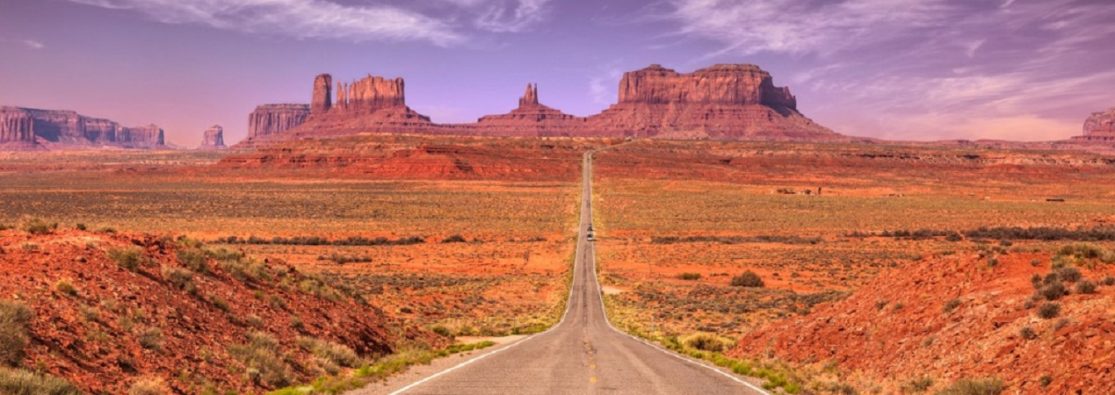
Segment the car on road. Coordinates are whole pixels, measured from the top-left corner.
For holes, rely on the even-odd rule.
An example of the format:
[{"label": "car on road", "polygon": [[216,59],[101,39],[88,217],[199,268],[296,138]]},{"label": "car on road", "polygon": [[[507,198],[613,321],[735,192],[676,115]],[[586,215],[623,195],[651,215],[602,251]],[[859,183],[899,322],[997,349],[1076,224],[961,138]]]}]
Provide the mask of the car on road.
[{"label": "car on road", "polygon": [[586,237],[588,241],[595,241],[594,235],[594,231],[593,227],[589,224],[587,231],[587,237]]}]

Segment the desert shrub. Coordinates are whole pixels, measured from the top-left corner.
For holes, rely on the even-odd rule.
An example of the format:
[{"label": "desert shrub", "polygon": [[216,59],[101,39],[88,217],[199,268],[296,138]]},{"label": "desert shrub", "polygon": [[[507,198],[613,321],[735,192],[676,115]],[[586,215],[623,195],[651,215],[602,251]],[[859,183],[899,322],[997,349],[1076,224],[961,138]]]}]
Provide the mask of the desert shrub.
[{"label": "desert shrub", "polygon": [[1088,280],[1083,280],[1078,282],[1075,287],[1075,291],[1080,294],[1092,294],[1096,293],[1096,284]]},{"label": "desert shrub", "polygon": [[163,266],[161,271],[164,279],[170,284],[176,288],[186,291],[192,294],[197,293],[197,287],[193,279],[194,273],[187,269],[169,266]]},{"label": "desert shrub", "polygon": [[1079,281],[1083,277],[1079,270],[1073,267],[1063,267],[1056,270],[1058,277],[1063,280],[1069,282],[1075,282]]},{"label": "desert shrub", "polygon": [[1024,339],[1028,340],[1032,340],[1037,338],[1037,334],[1030,326],[1026,326],[1020,329],[1020,336]]},{"label": "desert shrub", "polygon": [[8,301],[0,301],[0,364],[8,366],[18,366],[26,355],[24,349],[28,341],[28,331],[33,314],[30,308],[21,303]]},{"label": "desert shrub", "polygon": [[72,296],[77,296],[78,292],[77,288],[73,285],[71,281],[67,279],[59,279],[55,284],[55,289],[59,292],[65,295]]},{"label": "desert shrub", "polygon": [[733,345],[731,341],[719,337],[709,333],[696,333],[681,339],[681,343],[687,347],[697,350],[715,352],[721,352]]},{"label": "desert shrub", "polygon": [[438,325],[431,328],[432,331],[437,334],[444,337],[451,338],[454,336],[451,330],[444,326]]},{"label": "desert shrub", "polygon": [[317,258],[323,261],[327,260],[338,264],[353,263],[361,263],[372,262],[372,258],[368,256],[364,255],[343,255],[334,253],[330,255],[322,255]]},{"label": "desert shrub", "polygon": [[163,335],[160,329],[155,327],[151,327],[143,330],[137,336],[137,340],[143,348],[151,350],[161,350],[163,343]]},{"label": "desert shrub", "polygon": [[75,225],[75,229],[82,231],[86,231],[87,230],[87,226],[83,223],[78,223]]},{"label": "desert shrub", "polygon": [[1042,277],[1038,274],[1034,273],[1031,278],[1031,282],[1035,290],[1039,290],[1042,286]]},{"label": "desert shrub", "polygon": [[996,378],[986,378],[982,379],[962,379],[955,382],[947,388],[939,392],[938,395],[998,395],[1002,393],[1004,389],[1004,385],[1002,381]]},{"label": "desert shrub", "polygon": [[216,249],[208,249],[204,250],[205,254],[211,258],[218,261],[237,261],[242,259],[246,256],[243,252],[224,248],[218,248]]},{"label": "desert shrub", "polygon": [[945,303],[943,310],[946,314],[951,312],[961,305],[961,301],[958,299],[952,299]]},{"label": "desert shrub", "polygon": [[1110,276],[1106,276],[1102,281],[1103,285],[1107,286],[1111,286],[1115,285],[1115,277]]},{"label": "desert shrub", "polygon": [[291,372],[280,352],[280,345],[274,337],[266,333],[257,331],[249,334],[247,343],[234,345],[229,348],[230,354],[246,366],[245,374],[249,380],[256,384],[274,388],[285,386],[291,384]]},{"label": "desert shrub", "polygon": [[1051,319],[1056,317],[1060,313],[1061,307],[1058,303],[1046,303],[1039,307],[1038,312],[1038,316],[1044,319]]},{"label": "desert shrub", "polygon": [[1062,247],[1054,256],[1052,265],[1056,268],[1066,267],[1071,265],[1080,264],[1090,265],[1097,260],[1104,263],[1115,263],[1115,253],[1102,247],[1093,244],[1083,243],[1078,243]]},{"label": "desert shrub", "polygon": [[129,388],[127,394],[130,395],[162,395],[171,394],[171,392],[165,381],[161,378],[155,377],[141,377],[134,382]]},{"label": "desert shrub", "polygon": [[108,256],[122,268],[132,271],[137,271],[144,260],[141,251],[136,248],[116,248],[108,250]]},{"label": "desert shrub", "polygon": [[202,274],[208,273],[208,257],[205,251],[194,248],[189,248],[187,249],[179,250],[176,255],[179,262],[194,272]]},{"label": "desert shrub", "polygon": [[686,272],[678,275],[678,278],[682,280],[686,280],[691,281],[699,280],[701,278],[701,274],[699,273]]},{"label": "desert shrub", "polygon": [[934,380],[927,376],[912,380],[903,386],[904,391],[908,393],[923,393],[933,386]]},{"label": "desert shrub", "polygon": [[963,239],[961,235],[957,232],[951,232],[945,236],[945,240],[951,242],[958,242],[962,240]]},{"label": "desert shrub", "polygon": [[302,337],[297,340],[301,347],[321,359],[338,366],[352,368],[359,366],[363,361],[352,349],[347,346],[325,340],[308,337]]},{"label": "desert shrub", "polygon": [[1067,293],[1067,290],[1062,283],[1058,282],[1054,282],[1056,283],[1049,284],[1043,287],[1040,291],[1041,295],[1047,300],[1052,301],[1059,299]]},{"label": "desert shrub", "polygon": [[51,233],[58,227],[58,223],[49,223],[39,218],[32,218],[25,221],[22,226],[23,230],[29,233],[37,235],[43,235]]},{"label": "desert shrub", "polygon": [[1049,375],[1042,375],[1039,379],[1039,383],[1044,389],[1044,387],[1048,387],[1052,382],[1052,377]]},{"label": "desert shrub", "polygon": [[458,234],[454,235],[450,236],[442,240],[441,243],[445,244],[452,243],[463,243],[468,241],[462,236]]},{"label": "desert shrub", "polygon": [[230,308],[229,304],[224,299],[214,295],[209,297],[209,300],[212,305],[218,309],[225,312],[229,312]]},{"label": "desert shrub", "polygon": [[0,393],[8,395],[77,395],[82,394],[75,386],[64,380],[48,375],[36,373],[21,369],[12,369],[0,367]]},{"label": "desert shrub", "polygon": [[751,271],[747,271],[732,278],[730,283],[732,286],[743,287],[751,287],[760,288],[764,286],[763,280],[755,273]]}]

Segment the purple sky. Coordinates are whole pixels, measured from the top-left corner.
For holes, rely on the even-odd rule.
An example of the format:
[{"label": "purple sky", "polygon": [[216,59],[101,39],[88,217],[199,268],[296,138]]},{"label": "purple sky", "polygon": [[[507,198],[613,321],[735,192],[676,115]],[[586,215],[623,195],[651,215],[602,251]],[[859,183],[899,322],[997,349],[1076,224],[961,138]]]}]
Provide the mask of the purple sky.
[{"label": "purple sky", "polygon": [[997,138],[1046,141],[1076,135],[1089,113],[1115,106],[1115,3],[1109,0],[614,0],[0,0],[0,104],[72,110],[133,125],[157,122],[175,145],[196,146],[204,129],[214,123],[226,127],[226,141],[235,142],[246,136],[247,114],[259,103],[308,102],[314,74],[330,71],[335,79],[349,80],[368,74],[406,77],[408,105],[438,122],[471,122],[481,115],[506,112],[515,106],[526,82],[538,82],[541,102],[580,116],[595,113],[614,101],[621,72],[657,63],[685,72],[716,63],[755,63],[772,73],[776,84],[790,86],[804,114],[844,134],[900,139]]}]

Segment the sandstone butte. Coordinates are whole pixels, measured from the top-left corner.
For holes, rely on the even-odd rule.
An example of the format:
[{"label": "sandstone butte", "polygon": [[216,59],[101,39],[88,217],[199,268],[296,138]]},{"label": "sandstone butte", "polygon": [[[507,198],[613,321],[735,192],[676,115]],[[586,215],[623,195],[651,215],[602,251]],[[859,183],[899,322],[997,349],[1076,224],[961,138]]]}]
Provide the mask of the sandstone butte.
[{"label": "sandstone butte", "polygon": [[1106,111],[1093,113],[1085,122],[1082,136],[1077,136],[1072,138],[1073,141],[1100,142],[1115,142],[1115,107]]},{"label": "sandstone butte", "polygon": [[199,149],[221,149],[226,148],[223,135],[223,128],[219,125],[214,125],[203,132],[203,138]]},{"label": "sandstone butte", "polygon": [[114,121],[81,115],[73,111],[59,110],[46,110],[5,106],[0,108],[0,148],[28,149],[105,146],[131,148],[165,148],[164,130],[153,124],[139,127],[125,127]]},{"label": "sandstone butte", "polygon": [[366,132],[413,133],[453,135],[508,136],[639,137],[742,139],[834,140],[847,138],[809,120],[797,110],[796,100],[787,87],[776,87],[769,73],[753,64],[717,65],[686,74],[656,65],[624,74],[619,87],[619,100],[601,113],[586,117],[578,117],[541,104],[537,84],[529,84],[516,109],[504,114],[483,116],[473,124],[439,124],[406,106],[403,78],[389,79],[371,75],[349,83],[334,83],[331,75],[323,74],[315,77],[310,105],[293,104],[261,105],[251,115],[249,121],[249,139],[342,135]]}]

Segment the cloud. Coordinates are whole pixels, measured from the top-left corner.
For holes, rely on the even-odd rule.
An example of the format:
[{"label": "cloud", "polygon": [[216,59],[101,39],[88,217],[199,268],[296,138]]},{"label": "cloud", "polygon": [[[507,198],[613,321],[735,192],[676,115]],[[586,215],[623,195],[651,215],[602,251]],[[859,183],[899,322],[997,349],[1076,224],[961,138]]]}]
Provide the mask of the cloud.
[{"label": "cloud", "polygon": [[136,11],[162,23],[203,25],[220,29],[288,36],[303,39],[333,39],[359,41],[385,40],[390,41],[426,41],[436,45],[445,46],[464,41],[464,35],[442,20],[394,6],[380,5],[347,5],[325,0],[69,0],[78,3],[105,8]]},{"label": "cloud", "polygon": [[29,48],[36,50],[43,49],[46,47],[45,44],[39,41],[30,39],[25,39],[27,40],[23,40],[20,42]]},{"label": "cloud", "polygon": [[819,121],[846,128],[837,130],[853,134],[922,139],[969,137],[1007,137],[1015,129],[1021,139],[1079,134],[1079,125],[1087,113],[1115,104],[1110,92],[1115,76],[1108,65],[1115,63],[1115,26],[1115,7],[1092,0],[995,1],[977,2],[965,0],[758,0],[743,2],[724,0],[668,0],[672,6],[664,15],[677,26],[675,33],[714,44],[710,56],[718,59],[748,56],[789,59],[800,69],[790,76],[805,112],[819,98]]},{"label": "cloud", "polygon": [[520,32],[539,22],[544,18],[549,0],[530,0],[498,1],[476,2],[475,5],[483,7],[483,11],[475,20],[476,27],[483,30],[500,33],[513,32]]}]

